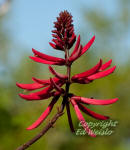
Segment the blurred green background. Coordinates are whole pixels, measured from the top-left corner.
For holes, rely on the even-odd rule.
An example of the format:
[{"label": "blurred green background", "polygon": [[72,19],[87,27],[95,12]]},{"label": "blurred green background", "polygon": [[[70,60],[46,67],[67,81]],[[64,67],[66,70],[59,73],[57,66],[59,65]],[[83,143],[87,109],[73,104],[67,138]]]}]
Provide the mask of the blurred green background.
[{"label": "blurred green background", "polygon": [[[97,136],[95,139],[88,136],[77,136],[71,133],[69,129],[66,113],[57,121],[55,127],[48,132],[45,136],[29,148],[31,150],[65,150],[69,149],[74,150],[80,149],[81,150],[110,150],[128,150],[130,147],[130,103],[129,99],[130,85],[130,16],[130,0],[97,0],[89,0],[63,1],[57,0],[53,1],[49,0],[45,2],[41,0],[37,1],[13,0],[0,0],[0,137],[0,150],[11,150],[15,149],[20,145],[27,141],[40,131],[47,122],[48,119],[38,128],[32,131],[27,131],[26,128],[37,119],[44,110],[50,100],[35,102],[28,102],[19,98],[18,93],[23,91],[15,86],[16,81],[23,83],[31,83],[31,77],[46,78],[46,79],[51,76],[46,65],[34,63],[27,56],[32,55],[31,48],[35,48],[47,54],[63,57],[63,53],[56,51],[49,47],[48,43],[51,39],[51,31],[53,28],[53,23],[59,12],[66,9],[71,12],[74,17],[75,33],[81,35],[83,45],[95,34],[96,36],[96,40],[89,51],[77,61],[73,65],[72,74],[78,73],[90,68],[102,57],[104,62],[112,58],[113,60],[113,65],[116,64],[117,68],[113,75],[97,80],[91,84],[87,85],[80,85],[76,84],[72,85],[70,90],[76,94],[86,97],[93,97],[103,99],[119,97],[119,101],[113,105],[105,106],[91,106],[93,110],[102,114],[110,116],[112,120],[117,120],[119,123],[111,136]],[[76,130],[78,127],[78,121],[71,106],[73,120]],[[86,121],[97,121],[86,115],[84,115]],[[48,118],[51,118],[56,111],[56,105],[51,114]],[[58,67],[59,72],[64,72],[64,68]],[[61,98],[57,104],[58,107],[60,104]]]}]

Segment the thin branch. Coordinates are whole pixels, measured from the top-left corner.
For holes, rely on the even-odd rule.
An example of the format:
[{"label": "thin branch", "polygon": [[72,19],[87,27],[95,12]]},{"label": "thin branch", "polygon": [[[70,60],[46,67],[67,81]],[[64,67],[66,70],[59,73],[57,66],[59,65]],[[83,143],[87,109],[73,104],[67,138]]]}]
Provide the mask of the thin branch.
[{"label": "thin branch", "polygon": [[64,114],[63,111],[63,109],[58,109],[58,111],[55,115],[50,121],[43,129],[43,130],[30,140],[26,143],[17,148],[16,150],[24,150],[28,148],[29,147],[38,140],[51,128],[53,128],[54,123],[56,122],[58,118]]}]

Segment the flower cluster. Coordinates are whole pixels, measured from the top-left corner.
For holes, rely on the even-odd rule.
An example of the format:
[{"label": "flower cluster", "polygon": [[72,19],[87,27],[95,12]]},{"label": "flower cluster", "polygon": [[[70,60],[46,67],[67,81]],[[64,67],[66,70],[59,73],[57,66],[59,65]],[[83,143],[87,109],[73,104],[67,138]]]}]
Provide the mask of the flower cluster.
[{"label": "flower cluster", "polygon": [[[76,40],[76,36],[74,33],[74,28],[72,22],[72,16],[66,11],[64,11],[60,13],[59,17],[57,17],[57,22],[54,22],[55,26],[55,30],[51,31],[53,32],[52,36],[55,38],[51,41],[55,42],[50,44],[54,49],[61,50],[65,52],[65,59],[60,58],[47,55],[38,51],[34,49],[32,49],[34,56],[30,56],[30,58],[34,61],[39,63],[48,64],[49,66],[49,71],[55,76],[52,78],[50,78],[46,80],[34,78],[34,76],[32,79],[34,82],[30,84],[24,84],[16,83],[18,87],[31,91],[39,89],[42,89],[36,92],[31,92],[27,95],[23,94],[19,94],[21,98],[22,98],[29,101],[38,100],[43,100],[52,97],[52,99],[50,103],[46,109],[41,115],[32,125],[26,129],[31,130],[39,126],[46,118],[50,113],[53,107],[60,97],[64,98],[63,99],[63,110],[65,105],[66,107],[68,118],[69,123],[71,131],[74,132],[74,128],[73,125],[70,110],[70,106],[68,105],[72,104],[73,107],[80,122],[84,122],[85,120],[82,114],[81,115],[81,111],[97,119],[104,120],[108,119],[109,117],[98,114],[87,108],[84,104],[97,105],[106,105],[114,103],[118,100],[117,98],[113,99],[104,100],[89,98],[81,97],[69,92],[69,88],[72,83],[74,83],[87,84],[92,82],[97,79],[104,77],[110,74],[115,70],[116,66],[113,67],[109,69],[106,69],[111,66],[112,60],[107,61],[109,62],[103,63],[102,59],[100,59],[98,63],[93,67],[92,68],[81,73],[75,75],[71,77],[70,75],[72,63],[78,59],[81,56],[90,48],[93,43],[95,39],[95,36],[92,37],[88,43],[84,46],[81,45],[80,34],[77,38],[77,42]],[[67,68],[67,74],[65,75],[56,72],[51,65],[56,65],[61,66],[65,65]],[[91,136],[95,136],[95,135],[90,129],[87,125],[87,127],[82,124],[82,125],[86,132],[90,134]],[[69,49],[71,48],[75,41],[76,41],[74,48],[71,54],[69,54]],[[65,89],[62,88],[63,85],[65,85]]]}]

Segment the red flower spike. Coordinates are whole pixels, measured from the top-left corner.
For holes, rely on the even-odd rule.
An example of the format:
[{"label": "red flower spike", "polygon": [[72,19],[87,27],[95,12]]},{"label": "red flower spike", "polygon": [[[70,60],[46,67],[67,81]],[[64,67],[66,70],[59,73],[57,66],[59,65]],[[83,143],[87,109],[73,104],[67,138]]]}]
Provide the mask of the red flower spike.
[{"label": "red flower spike", "polygon": [[101,78],[107,76],[112,73],[113,73],[116,68],[116,66],[115,66],[111,68],[102,72],[99,72],[95,74],[88,77],[86,77],[90,80],[93,80]]},{"label": "red flower spike", "polygon": [[110,66],[112,62],[112,59],[110,60],[104,64],[103,64],[99,70],[99,71],[103,71],[104,70]]},{"label": "red flower spike", "polygon": [[31,130],[38,127],[46,118],[50,113],[54,105],[57,101],[59,98],[59,96],[55,97],[53,99],[46,109],[42,114],[32,125],[27,128],[27,130]]},{"label": "red flower spike", "polygon": [[71,55],[69,56],[71,57],[76,53],[79,47],[80,43],[80,35],[79,35],[76,43],[73,51]]},{"label": "red flower spike", "polygon": [[100,61],[92,68],[86,71],[79,74],[74,75],[71,79],[73,80],[74,79],[87,77],[93,74],[98,71],[102,64],[102,59],[100,59]]},{"label": "red flower spike", "polygon": [[29,91],[42,88],[46,86],[38,83],[26,84],[17,83],[16,81],[16,85],[21,88],[24,89],[28,90]]},{"label": "red flower spike", "polygon": [[58,78],[62,80],[66,80],[68,77],[65,75],[61,75],[63,74],[57,73],[51,66],[47,67],[49,68],[50,72]]},{"label": "red flower spike", "polygon": [[71,132],[75,132],[72,120],[72,117],[71,116],[69,103],[66,103],[66,107],[68,119],[69,124]]},{"label": "red flower spike", "polygon": [[79,109],[90,116],[96,119],[101,120],[106,120],[110,118],[108,116],[104,116],[100,114],[98,114],[89,109],[83,105],[79,103],[78,102]]},{"label": "red flower spike", "polygon": [[61,66],[65,64],[62,62],[55,62],[44,60],[38,57],[34,57],[30,56],[30,59],[34,60],[33,61],[45,64],[54,65],[61,65]]},{"label": "red flower spike", "polygon": [[52,56],[47,55],[43,53],[39,52],[36,50],[32,48],[32,50],[35,56],[36,55],[38,57],[39,57],[45,60],[55,62],[60,62],[58,63],[62,62],[60,63],[65,63],[65,60],[61,58],[59,58]]},{"label": "red flower spike", "polygon": [[[32,92],[26,95],[24,94],[19,94],[21,98],[25,99],[29,101],[38,100],[42,100],[47,99],[51,97],[53,97],[52,101],[51,102],[48,106],[47,108],[38,119],[31,126],[26,129],[30,130],[33,129],[39,126],[45,119],[50,113],[54,105],[57,101],[60,96],[63,98],[61,106],[51,123],[55,122],[56,116],[63,113],[65,107],[66,105],[67,114],[70,127],[71,131],[74,132],[74,128],[73,125],[70,111],[69,102],[73,105],[74,109],[79,120],[86,132],[90,135],[94,137],[95,137],[95,135],[89,128],[88,124],[86,123],[80,110],[85,113],[96,119],[103,120],[105,120],[109,118],[109,117],[98,114],[89,109],[83,105],[81,104],[94,105],[106,105],[115,103],[118,99],[117,98],[113,99],[103,100],[76,96],[72,93],[69,93],[70,87],[71,84],[74,83],[87,84],[92,82],[96,79],[98,79],[106,76],[114,72],[116,66],[113,67],[109,69],[106,69],[111,65],[112,61],[113,60],[110,60],[102,65],[102,59],[92,68],[81,73],[74,75],[71,79],[71,69],[73,62],[86,52],[91,46],[95,40],[95,36],[93,36],[89,42],[83,47],[82,46],[80,42],[80,35],[78,36],[77,41],[76,40],[76,36],[74,32],[74,27],[72,23],[73,22],[71,14],[66,11],[62,11],[59,15],[56,22],[54,22],[54,28],[55,28],[52,32],[52,38],[53,36],[52,42],[54,43],[49,43],[54,49],[64,51],[65,53],[65,58],[64,59],[47,55],[38,51],[34,49],[32,49],[33,53],[34,53],[34,57],[30,56],[30,57],[33,61],[45,64],[52,65],[65,66],[67,70],[66,75],[61,74],[57,72],[50,65],[49,68],[50,72],[55,76],[54,78],[46,79],[47,80],[38,79],[33,77],[32,80],[35,82],[31,84],[24,84],[16,83],[17,86],[23,89],[25,89],[29,91],[33,90],[40,89],[40,90],[36,92]],[[75,43],[74,49],[70,55],[69,51],[75,42],[76,41],[76,45]],[[61,88],[65,83],[65,90]]]},{"label": "red flower spike", "polygon": [[90,136],[95,137],[96,136],[91,130],[87,124],[81,113],[77,104],[72,98],[71,101],[71,102],[75,110],[77,117],[82,125],[82,126],[84,129]]},{"label": "red flower spike", "polygon": [[86,104],[99,105],[107,105],[115,103],[118,99],[119,98],[111,99],[104,100],[94,99],[88,98],[77,96],[76,96],[72,97],[72,98],[79,102],[86,103]]},{"label": "red flower spike", "polygon": [[[74,34],[74,30],[72,22],[73,22],[71,14],[66,11],[64,11],[60,13],[59,16],[58,18],[57,16],[57,20],[58,21],[54,22],[54,26],[55,30],[51,31],[54,33],[53,36],[56,39],[53,39],[53,42],[56,44],[50,43],[50,44],[54,49],[61,50],[65,51],[65,47],[66,48],[70,49],[73,45],[76,39],[76,35]],[[58,39],[57,37],[58,35]],[[60,37],[60,41],[59,39]],[[55,35],[57,36],[54,36]],[[62,41],[64,42],[61,42]]]},{"label": "red flower spike", "polygon": [[58,86],[52,78],[50,78],[50,81],[56,90],[60,92],[60,93],[64,93],[65,92],[64,89],[62,89],[60,86],[63,86],[62,85],[64,84],[60,84],[61,85],[59,86],[59,85]]}]

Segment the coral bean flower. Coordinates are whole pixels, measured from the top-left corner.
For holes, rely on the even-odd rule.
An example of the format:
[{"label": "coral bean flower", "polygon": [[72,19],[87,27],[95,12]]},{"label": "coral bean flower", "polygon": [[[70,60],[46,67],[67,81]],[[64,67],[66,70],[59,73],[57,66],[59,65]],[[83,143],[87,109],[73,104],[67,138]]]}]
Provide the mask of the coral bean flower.
[{"label": "coral bean flower", "polygon": [[[30,126],[26,129],[31,130],[38,127],[47,117],[51,112],[54,106],[60,97],[62,98],[62,107],[63,111],[65,106],[66,108],[68,117],[68,121],[70,126],[71,131],[74,132],[74,127],[72,121],[71,113],[70,108],[71,103],[79,121],[81,122],[85,121],[85,120],[81,112],[83,112],[92,117],[96,119],[103,120],[109,119],[109,117],[96,113],[88,108],[83,104],[96,105],[107,105],[115,103],[119,99],[117,98],[104,100],[89,98],[81,97],[69,92],[69,88],[71,84],[75,83],[84,84],[88,84],[92,82],[97,79],[102,78],[109,75],[115,71],[116,66],[109,68],[112,62],[111,58],[108,62],[104,63],[101,58],[98,63],[92,68],[81,73],[75,75],[71,77],[71,69],[73,62],[77,60],[80,57],[86,52],[87,52],[92,45],[95,39],[95,35],[90,39],[86,45],[81,45],[81,38],[79,34],[76,41],[76,36],[74,32],[74,27],[72,23],[73,22],[71,14],[66,11],[62,11],[59,15],[56,22],[54,22],[54,28],[56,28],[52,31],[53,41],[49,43],[54,49],[63,51],[66,54],[64,59],[52,56],[42,53],[38,51],[33,48],[32,51],[35,56],[29,56],[32,60],[39,63],[48,64],[49,71],[55,76],[46,80],[42,79],[32,78],[33,83],[27,84],[16,83],[17,86],[28,91],[30,91],[28,95],[23,94],[19,94],[20,97],[28,101],[40,100],[44,100],[49,98],[53,98],[52,99],[48,106],[37,120]],[[66,66],[68,72],[64,75],[57,72],[51,65]],[[82,124],[84,129],[89,135],[94,137],[95,135],[89,127]],[[74,44],[74,48],[71,54],[69,50],[71,49]],[[31,92],[38,89],[40,90],[36,92]],[[65,85],[65,89],[61,86]]]}]

